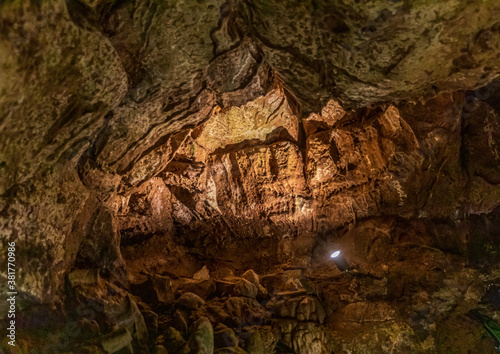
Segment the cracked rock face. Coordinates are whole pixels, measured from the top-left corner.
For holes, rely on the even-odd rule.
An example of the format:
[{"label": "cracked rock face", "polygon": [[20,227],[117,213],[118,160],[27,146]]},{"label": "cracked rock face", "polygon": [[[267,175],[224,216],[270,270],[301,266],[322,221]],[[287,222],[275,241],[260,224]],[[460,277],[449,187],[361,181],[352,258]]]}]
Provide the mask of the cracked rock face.
[{"label": "cracked rock face", "polygon": [[[53,1],[5,1],[0,4],[0,205],[1,245],[15,240],[19,321],[19,346],[27,352],[55,344],[61,351],[94,352],[106,351],[232,353],[307,352],[458,352],[465,350],[493,351],[493,343],[482,335],[482,328],[466,313],[477,308],[498,321],[499,305],[493,289],[498,288],[500,180],[500,4],[495,1],[229,1]],[[342,276],[327,257],[333,249],[341,249],[356,272]],[[69,341],[53,343],[35,333],[42,326],[67,339],[69,330],[60,323],[76,324]]]}]

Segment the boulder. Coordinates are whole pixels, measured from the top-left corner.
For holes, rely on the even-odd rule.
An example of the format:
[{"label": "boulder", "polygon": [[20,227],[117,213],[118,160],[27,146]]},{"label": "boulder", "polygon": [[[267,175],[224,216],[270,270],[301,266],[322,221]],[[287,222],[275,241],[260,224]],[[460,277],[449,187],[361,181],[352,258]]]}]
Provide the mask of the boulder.
[{"label": "boulder", "polygon": [[78,325],[81,330],[80,335],[83,338],[95,338],[95,337],[100,335],[100,327],[96,320],[90,320],[85,317],[84,317],[78,321]]},{"label": "boulder", "polygon": [[226,267],[219,267],[221,268],[216,268],[214,271],[210,273],[210,276],[215,279],[222,279],[227,278],[234,277],[234,273],[230,268]]},{"label": "boulder", "polygon": [[188,344],[180,332],[176,329],[172,327],[168,327],[165,332],[163,340],[165,348],[171,353],[182,354],[186,354],[190,353],[190,350]]},{"label": "boulder", "polygon": [[259,281],[259,277],[257,273],[255,273],[252,269],[248,270],[244,273],[240,277],[249,281],[255,285],[257,288],[260,284]]},{"label": "boulder", "polygon": [[141,312],[144,319],[145,324],[149,331],[155,334],[158,332],[158,314],[149,309],[141,309]]},{"label": "boulder", "polygon": [[204,267],[194,274],[193,279],[196,280],[204,281],[205,280],[209,280],[210,278],[209,271],[207,267],[205,265]]},{"label": "boulder", "polygon": [[230,297],[224,304],[225,309],[230,316],[231,325],[241,327],[263,325],[270,317],[270,313],[259,304],[255,299],[246,297]]},{"label": "boulder", "polygon": [[191,332],[192,333],[190,338],[189,345],[191,353],[200,354],[212,354],[214,351],[214,336],[212,324],[210,322],[207,317],[201,317],[193,324]]},{"label": "boulder", "polygon": [[254,331],[250,333],[249,334],[245,342],[246,342],[245,349],[247,353],[252,354],[265,354],[264,345],[262,339],[262,337],[259,331]]},{"label": "boulder", "polygon": [[342,119],[346,113],[339,103],[331,99],[327,104],[322,110],[321,114],[312,113],[309,117],[302,119],[302,121],[306,135],[309,136],[314,134],[319,131],[323,131],[332,129],[335,123]]},{"label": "boulder", "polygon": [[105,336],[101,340],[101,345],[104,350],[108,353],[114,353],[124,348],[128,348],[129,352],[133,353],[131,344],[133,339],[129,331],[125,327],[115,331]]},{"label": "boulder", "polygon": [[223,324],[219,323],[215,328],[214,337],[215,348],[221,348],[234,347],[238,346],[238,337],[232,329],[228,327]]},{"label": "boulder", "polygon": [[264,296],[268,294],[267,289],[261,285],[259,281],[259,277],[257,273],[250,269],[246,271],[246,272],[242,274],[241,278],[245,279],[249,281],[256,286],[258,291],[258,295]]},{"label": "boulder", "polygon": [[251,282],[245,279],[237,277],[232,277],[230,278],[226,278],[223,280],[217,280],[216,282],[217,292],[222,295],[239,296],[254,298],[256,297],[258,292],[258,288]]},{"label": "boulder", "polygon": [[178,309],[176,309],[174,313],[174,318],[172,324],[173,327],[180,331],[183,335],[187,335],[188,333],[188,329],[189,317],[188,310],[186,310],[182,308]]},{"label": "boulder", "polygon": [[132,292],[140,297],[144,301],[150,303],[155,303],[172,304],[175,300],[174,294],[171,281],[169,277],[154,275],[156,276],[151,276],[145,281],[139,284],[135,284],[131,286]]},{"label": "boulder", "polygon": [[206,306],[207,312],[207,317],[209,318],[212,323],[229,323],[229,322],[231,318],[229,314],[223,309],[223,304],[215,303],[211,303]]},{"label": "boulder", "polygon": [[182,306],[190,310],[194,310],[204,305],[205,301],[197,295],[193,293],[189,292],[183,294],[178,298],[176,302],[176,306]]},{"label": "boulder", "polygon": [[214,281],[209,279],[205,280],[195,281],[190,279],[185,282],[181,284],[177,287],[176,292],[181,294],[189,292],[195,294],[199,296],[205,300],[216,292],[216,286]]},{"label": "boulder", "polygon": [[288,291],[292,291],[303,290],[300,281],[302,277],[302,270],[288,270],[286,271],[270,274],[265,275],[260,278],[260,283],[270,292]]},{"label": "boulder", "polygon": [[296,318],[296,312],[298,304],[304,299],[300,297],[293,297],[291,298],[284,298],[277,301],[275,307],[275,313],[278,317],[287,318]]}]

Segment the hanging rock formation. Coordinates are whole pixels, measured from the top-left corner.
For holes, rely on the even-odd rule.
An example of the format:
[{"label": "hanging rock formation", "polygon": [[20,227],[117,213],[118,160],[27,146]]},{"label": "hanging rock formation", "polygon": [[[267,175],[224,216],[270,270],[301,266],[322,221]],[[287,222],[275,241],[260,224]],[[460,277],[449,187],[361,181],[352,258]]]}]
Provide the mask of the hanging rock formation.
[{"label": "hanging rock formation", "polygon": [[[2,250],[16,241],[16,277],[19,347],[27,353],[44,348],[78,352],[232,353],[307,352],[493,352],[494,344],[467,313],[475,307],[499,320],[494,290],[500,280],[498,269],[500,210],[500,4],[495,1],[271,1],[251,0],[155,1],[77,0],[1,1],[0,8],[0,218]],[[329,252],[340,247],[356,271],[344,276],[329,262]],[[55,335],[49,339],[36,333],[42,327]],[[0,341],[3,352],[12,349]],[[4,268],[0,280],[7,280]]]}]

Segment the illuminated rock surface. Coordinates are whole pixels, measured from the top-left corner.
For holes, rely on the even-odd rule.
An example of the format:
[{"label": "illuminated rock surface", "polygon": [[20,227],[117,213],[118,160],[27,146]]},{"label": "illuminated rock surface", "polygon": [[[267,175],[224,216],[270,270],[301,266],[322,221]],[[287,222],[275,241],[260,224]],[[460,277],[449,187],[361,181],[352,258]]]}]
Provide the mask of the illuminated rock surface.
[{"label": "illuminated rock surface", "polygon": [[[27,352],[59,346],[60,351],[94,353],[132,347],[138,353],[269,353],[494,352],[494,343],[467,313],[476,307],[498,320],[500,305],[493,289],[500,281],[500,83],[500,3],[493,1],[215,1],[4,1],[0,6],[0,216],[2,246],[16,240],[18,301],[18,346]],[[345,276],[335,268],[328,255],[338,247],[356,271]]]}]

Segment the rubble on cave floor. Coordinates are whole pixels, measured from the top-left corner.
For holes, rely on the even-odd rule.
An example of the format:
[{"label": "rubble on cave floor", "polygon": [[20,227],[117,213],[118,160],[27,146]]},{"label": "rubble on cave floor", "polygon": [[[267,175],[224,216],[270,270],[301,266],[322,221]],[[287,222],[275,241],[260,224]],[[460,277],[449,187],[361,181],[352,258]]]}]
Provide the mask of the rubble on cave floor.
[{"label": "rubble on cave floor", "polygon": [[[397,229],[393,220],[376,219],[364,222],[347,232],[335,246],[341,247],[354,269],[344,274],[323,254],[318,253],[308,267],[295,267],[291,264],[279,266],[259,274],[240,263],[237,267],[209,262],[190,275],[175,275],[175,268],[169,275],[151,274],[118,276],[93,269],[74,270],[69,276],[71,297],[75,301],[68,309],[68,315],[76,317],[80,334],[72,339],[70,352],[87,353],[249,353],[455,353],[468,352],[493,353],[495,344],[480,324],[468,315],[471,310],[478,309],[496,320],[500,319],[499,305],[494,292],[500,285],[500,270],[497,266],[495,254],[484,254],[487,263],[479,267],[470,262],[465,264],[461,255],[438,248],[433,235],[419,234],[416,226]],[[351,243],[361,234],[372,247],[359,250],[363,243]],[[377,240],[388,230],[395,234],[391,240]],[[328,240],[321,244],[326,252],[333,244]],[[78,318],[75,308],[86,314],[87,318]]]}]

